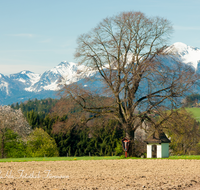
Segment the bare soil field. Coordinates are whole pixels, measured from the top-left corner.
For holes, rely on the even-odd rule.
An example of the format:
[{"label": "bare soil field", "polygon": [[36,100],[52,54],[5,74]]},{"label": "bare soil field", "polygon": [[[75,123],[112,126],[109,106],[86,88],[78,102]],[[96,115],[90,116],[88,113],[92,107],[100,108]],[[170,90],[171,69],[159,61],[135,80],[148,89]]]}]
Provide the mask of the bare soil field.
[{"label": "bare soil field", "polygon": [[78,189],[111,189],[127,189],[125,190],[139,189],[200,189],[200,160],[177,160],[157,159],[153,160],[143,159],[128,159],[124,160],[107,160],[73,161],[62,161],[18,162],[0,163],[0,190],[26,190],[37,189],[37,190],[44,189],[55,190]]}]

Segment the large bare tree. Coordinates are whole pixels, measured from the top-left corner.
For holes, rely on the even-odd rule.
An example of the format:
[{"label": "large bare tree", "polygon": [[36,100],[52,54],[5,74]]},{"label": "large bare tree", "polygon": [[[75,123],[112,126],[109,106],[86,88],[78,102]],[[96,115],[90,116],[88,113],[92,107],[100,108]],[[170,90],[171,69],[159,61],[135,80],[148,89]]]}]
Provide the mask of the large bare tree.
[{"label": "large bare tree", "polygon": [[166,47],[167,42],[173,30],[169,21],[165,19],[157,17],[153,17],[149,18],[140,12],[125,12],[118,15],[105,19],[89,32],[80,36],[77,41],[78,45],[75,56],[78,58],[80,64],[87,65],[91,69],[97,72],[104,84],[104,88],[102,88],[98,91],[105,95],[109,96],[109,101],[105,102],[102,101],[94,106],[88,101],[94,97],[90,89],[77,84],[67,85],[63,88],[64,92],[80,105],[85,111],[94,113],[94,117],[103,115],[117,119],[123,127],[126,133],[126,137],[130,139],[132,145],[129,153],[134,156],[134,136],[135,132],[142,122],[146,121],[150,122],[152,126],[156,127],[160,126],[170,115],[155,123],[155,117],[150,117],[154,113],[162,116],[163,110],[171,109],[171,113],[178,104],[178,101],[192,86],[197,81],[198,77],[190,66],[182,64],[170,58],[166,63],[167,58],[171,52]]}]

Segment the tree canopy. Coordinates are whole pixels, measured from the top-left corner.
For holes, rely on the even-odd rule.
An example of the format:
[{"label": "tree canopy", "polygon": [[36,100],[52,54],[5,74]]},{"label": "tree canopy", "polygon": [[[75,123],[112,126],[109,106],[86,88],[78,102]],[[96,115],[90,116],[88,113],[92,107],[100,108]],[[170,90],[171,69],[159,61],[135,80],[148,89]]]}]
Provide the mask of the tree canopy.
[{"label": "tree canopy", "polygon": [[173,110],[179,103],[180,98],[192,87],[199,77],[189,65],[185,65],[170,57],[171,52],[165,48],[169,38],[173,31],[172,26],[168,20],[158,17],[148,17],[144,14],[140,12],[123,12],[121,14],[105,19],[89,32],[80,36],[77,41],[78,45],[75,56],[79,61],[79,63],[89,66],[89,68],[95,70],[100,77],[98,80],[102,80],[104,87],[99,90],[99,95],[106,95],[113,99],[109,102],[100,102],[98,106],[92,106],[87,100],[89,96],[90,101],[94,95],[91,88],[75,84],[67,85],[63,89],[66,95],[71,97],[75,101],[86,111],[95,113],[94,117],[103,115],[117,119],[121,124],[126,132],[126,136],[133,141],[135,132],[142,122],[147,121],[151,123],[154,127],[160,126],[167,118],[163,116],[159,123],[154,121],[149,115],[155,113],[162,116],[163,110],[170,109],[173,114]]}]

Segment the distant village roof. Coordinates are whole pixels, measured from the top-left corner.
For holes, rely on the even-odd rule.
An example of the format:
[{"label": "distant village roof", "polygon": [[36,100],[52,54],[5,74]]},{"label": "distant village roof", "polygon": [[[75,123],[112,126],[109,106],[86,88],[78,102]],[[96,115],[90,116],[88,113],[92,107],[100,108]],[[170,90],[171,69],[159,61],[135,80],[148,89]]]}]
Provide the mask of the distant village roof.
[{"label": "distant village roof", "polygon": [[160,131],[156,130],[152,135],[148,137],[145,141],[147,144],[152,143],[160,143],[158,144],[163,143],[168,143],[172,142],[168,139],[163,131]]}]

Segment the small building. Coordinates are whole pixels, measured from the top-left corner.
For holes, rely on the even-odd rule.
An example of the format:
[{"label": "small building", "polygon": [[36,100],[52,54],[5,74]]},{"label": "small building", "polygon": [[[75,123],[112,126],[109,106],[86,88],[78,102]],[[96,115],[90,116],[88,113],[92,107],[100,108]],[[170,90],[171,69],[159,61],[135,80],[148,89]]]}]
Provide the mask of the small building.
[{"label": "small building", "polygon": [[147,143],[147,158],[165,158],[169,157],[169,143],[172,142],[168,139],[163,131],[160,131],[156,130],[152,135],[147,138],[145,142]]}]

